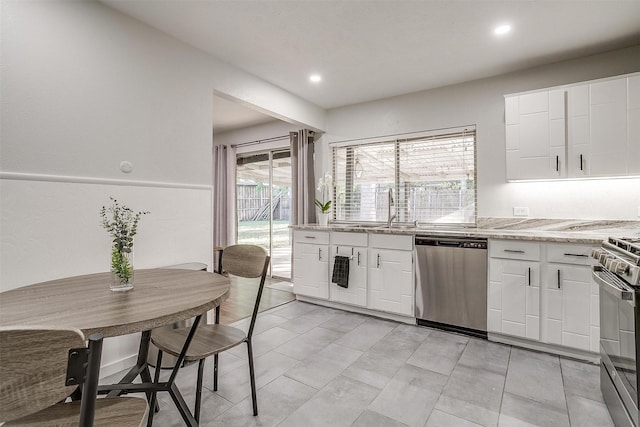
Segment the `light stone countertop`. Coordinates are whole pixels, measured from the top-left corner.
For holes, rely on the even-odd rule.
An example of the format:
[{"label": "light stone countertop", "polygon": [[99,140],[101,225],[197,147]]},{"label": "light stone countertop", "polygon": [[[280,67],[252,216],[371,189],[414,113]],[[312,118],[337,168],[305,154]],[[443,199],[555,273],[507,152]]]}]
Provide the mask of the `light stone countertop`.
[{"label": "light stone countertop", "polygon": [[456,236],[461,237],[479,237],[495,239],[523,240],[570,243],[599,244],[608,237],[629,238],[640,238],[640,221],[626,220],[586,220],[564,219],[524,218],[493,218],[486,217],[478,219],[477,227],[466,227],[423,225],[416,227],[405,227],[399,226],[389,229],[383,225],[371,227],[352,224],[330,224],[326,227],[315,224],[291,226],[295,230],[339,231],[407,235]]}]

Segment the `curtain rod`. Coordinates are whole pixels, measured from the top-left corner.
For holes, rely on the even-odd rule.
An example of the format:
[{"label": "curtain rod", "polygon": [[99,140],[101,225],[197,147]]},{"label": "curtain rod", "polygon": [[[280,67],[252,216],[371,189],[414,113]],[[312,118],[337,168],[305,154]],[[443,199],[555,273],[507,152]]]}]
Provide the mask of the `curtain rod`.
[{"label": "curtain rod", "polygon": [[239,147],[255,145],[260,144],[264,142],[270,142],[289,138],[289,135],[283,135],[265,139],[253,141],[237,144],[233,144],[230,146],[235,147]]}]

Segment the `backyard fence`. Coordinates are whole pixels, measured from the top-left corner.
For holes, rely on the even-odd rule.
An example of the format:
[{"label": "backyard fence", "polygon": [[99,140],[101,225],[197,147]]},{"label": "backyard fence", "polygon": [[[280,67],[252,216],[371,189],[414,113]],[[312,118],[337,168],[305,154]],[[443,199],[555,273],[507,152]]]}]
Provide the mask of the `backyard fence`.
[{"label": "backyard fence", "polygon": [[[236,189],[237,205],[237,213],[238,221],[256,221],[269,219],[269,187],[267,186],[252,184],[239,184]],[[290,218],[291,206],[291,198],[288,189],[274,189],[272,204],[273,216],[273,220],[287,220]]]}]

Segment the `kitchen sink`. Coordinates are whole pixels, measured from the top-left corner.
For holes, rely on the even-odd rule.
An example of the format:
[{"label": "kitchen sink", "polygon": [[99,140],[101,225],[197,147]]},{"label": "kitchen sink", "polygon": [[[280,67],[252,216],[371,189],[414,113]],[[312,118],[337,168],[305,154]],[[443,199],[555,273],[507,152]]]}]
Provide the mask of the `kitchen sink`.
[{"label": "kitchen sink", "polygon": [[335,225],[346,228],[353,229],[359,229],[382,230],[412,230],[417,229],[416,225],[412,224],[393,224],[390,228],[385,225],[377,223],[371,223],[369,224],[335,224]]},{"label": "kitchen sink", "polygon": [[334,224],[345,228],[360,229],[372,229],[379,228],[382,226],[379,224]]},{"label": "kitchen sink", "polygon": [[398,224],[393,224],[390,228],[385,225],[377,227],[377,229],[384,230],[382,229],[399,230],[413,230],[417,229],[417,226],[413,224],[408,224],[404,225]]}]

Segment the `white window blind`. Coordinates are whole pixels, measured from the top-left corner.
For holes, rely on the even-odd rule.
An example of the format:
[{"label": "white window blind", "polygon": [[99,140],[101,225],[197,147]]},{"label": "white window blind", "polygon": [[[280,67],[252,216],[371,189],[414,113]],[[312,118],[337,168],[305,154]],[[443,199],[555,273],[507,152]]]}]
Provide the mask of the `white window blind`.
[{"label": "white window blind", "polygon": [[388,209],[388,190],[392,189],[394,204],[391,211],[397,214],[396,222],[407,223],[418,221],[422,223],[438,223],[471,225],[476,223],[476,165],[475,126],[462,129],[443,130],[402,137],[393,137],[373,143],[365,141],[360,143],[346,145],[338,144],[332,147],[334,184],[333,193],[333,216],[335,221],[382,222],[387,221]]}]

